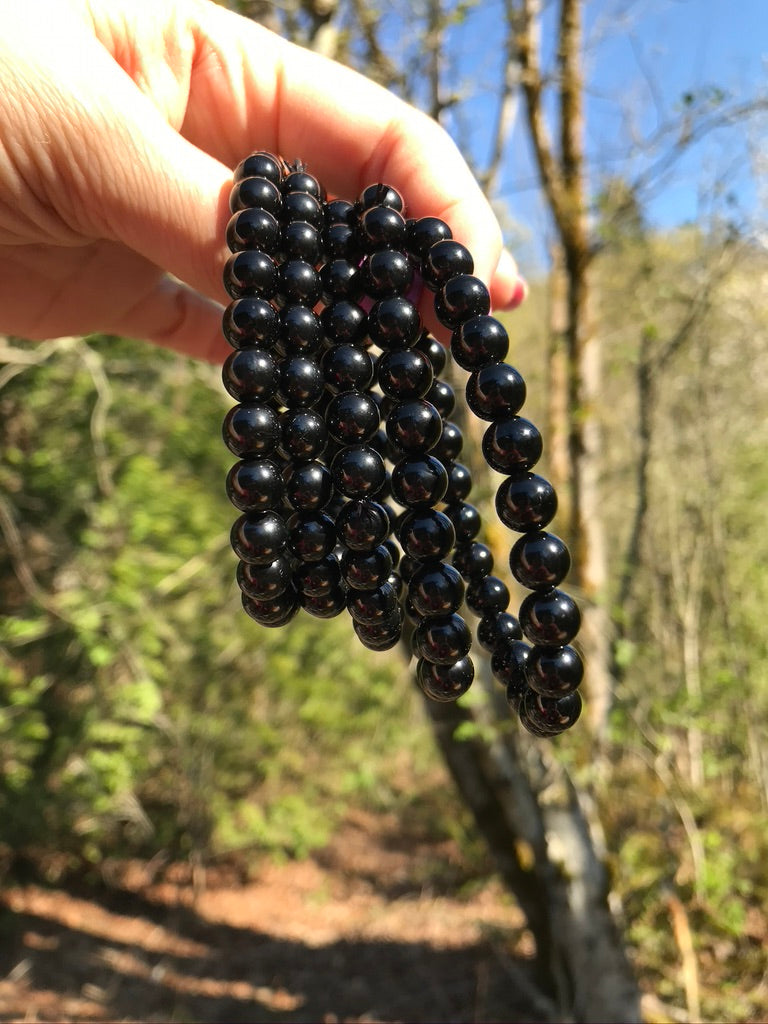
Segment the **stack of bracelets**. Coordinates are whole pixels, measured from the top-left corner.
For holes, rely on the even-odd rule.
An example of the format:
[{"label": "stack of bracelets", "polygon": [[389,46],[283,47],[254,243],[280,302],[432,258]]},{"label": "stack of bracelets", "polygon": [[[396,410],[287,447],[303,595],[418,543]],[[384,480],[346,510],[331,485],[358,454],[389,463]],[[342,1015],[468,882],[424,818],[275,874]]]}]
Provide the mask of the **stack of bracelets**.
[{"label": "stack of bracelets", "polygon": [[[518,414],[526,395],[525,382],[505,360],[509,342],[504,326],[490,315],[490,292],[474,274],[472,256],[438,218],[405,219],[403,198],[389,185],[371,184],[355,202],[327,198],[324,189],[304,167],[260,151],[245,158],[235,171],[226,239],[230,251],[223,282],[232,300],[223,317],[223,332],[234,350],[223,366],[223,384],[237,403],[225,417],[222,436],[238,461],[227,474],[227,494],[240,513],[231,534],[244,610],[262,626],[286,625],[300,609],[324,619],[348,612],[362,645],[379,652],[398,644],[406,616],[411,622],[417,681],[428,698],[451,701],[468,691],[474,676],[470,629],[459,613],[464,604],[478,618],[476,640],[491,655],[491,668],[524,726],[536,736],[551,737],[570,727],[580,715],[583,663],[571,645],[581,623],[577,604],[558,587],[571,566],[565,542],[545,530],[558,506],[553,486],[531,470],[543,452],[540,431]],[[450,417],[456,403],[453,389],[441,378],[449,352],[424,330],[414,300],[423,286],[433,291],[436,319],[452,331],[450,355],[468,374],[466,406],[488,424],[481,447],[488,465],[506,476],[496,492],[496,510],[504,525],[521,534],[508,556],[512,577],[531,592],[513,617],[508,586],[494,574],[491,549],[475,540],[482,526],[479,511],[469,502],[471,472],[458,461],[464,438]]]}]

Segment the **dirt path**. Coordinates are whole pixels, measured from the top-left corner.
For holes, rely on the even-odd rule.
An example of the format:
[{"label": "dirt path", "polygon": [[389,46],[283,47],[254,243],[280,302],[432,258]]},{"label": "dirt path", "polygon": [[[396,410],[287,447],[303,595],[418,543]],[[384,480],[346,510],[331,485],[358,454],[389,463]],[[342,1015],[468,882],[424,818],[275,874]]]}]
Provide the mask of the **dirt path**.
[{"label": "dirt path", "polygon": [[225,870],[211,871],[193,887],[188,871],[176,867],[153,879],[147,865],[133,862],[115,868],[109,885],[95,894],[30,886],[8,888],[0,905],[0,1021],[280,1022],[403,1021],[505,1021],[542,1019],[530,992],[531,941],[518,911],[494,881],[465,885],[465,895],[456,895],[463,870],[454,844],[405,841],[396,820],[359,816],[347,824],[330,847],[308,862],[264,865],[246,883]]}]

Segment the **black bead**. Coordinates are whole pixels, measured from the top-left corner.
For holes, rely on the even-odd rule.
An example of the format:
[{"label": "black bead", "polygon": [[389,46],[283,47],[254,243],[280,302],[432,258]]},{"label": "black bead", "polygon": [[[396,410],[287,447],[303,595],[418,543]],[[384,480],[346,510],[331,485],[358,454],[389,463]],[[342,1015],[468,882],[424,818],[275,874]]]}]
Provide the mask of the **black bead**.
[{"label": "black bead", "polygon": [[450,665],[459,661],[468,654],[471,646],[471,633],[465,621],[456,613],[448,615],[424,618],[416,628],[413,639],[414,649],[418,656],[436,664]]},{"label": "black bead", "polygon": [[248,348],[234,351],[229,355],[222,368],[222,381],[229,394],[238,401],[269,401],[276,392],[279,378],[278,366],[274,358],[268,351],[257,348]]},{"label": "black bead", "polygon": [[446,471],[442,463],[428,454],[413,454],[405,457],[398,462],[392,471],[391,482],[393,496],[398,503],[408,508],[417,508],[421,506],[434,506],[442,499],[447,488],[448,480]]},{"label": "black bead", "polygon": [[259,250],[249,249],[232,254],[227,260],[223,272],[223,283],[229,295],[236,299],[247,295],[269,299],[275,295],[278,279],[278,268],[271,256]]},{"label": "black bead", "polygon": [[266,210],[258,209],[244,209],[234,214],[227,225],[226,234],[226,239],[228,246],[233,253],[245,249],[257,249],[272,254],[277,250],[280,242],[280,226],[276,218]]},{"label": "black bead", "polygon": [[327,351],[322,360],[322,367],[327,388],[335,393],[353,390],[364,391],[369,387],[373,379],[374,369],[373,361],[366,350],[356,346],[346,344],[334,346]]},{"label": "black bead", "polygon": [[303,260],[315,267],[322,257],[322,242],[319,231],[315,226],[303,221],[292,221],[282,227],[280,242],[280,252],[284,258],[294,258]]},{"label": "black bead", "polygon": [[450,702],[456,700],[468,691],[474,678],[474,667],[470,657],[465,657],[450,665],[434,664],[422,658],[417,664],[416,675],[418,684],[427,697],[432,700],[442,702]]},{"label": "black bead", "polygon": [[450,421],[444,421],[440,438],[432,450],[433,455],[445,463],[455,461],[461,453],[463,446],[463,435],[458,425]]},{"label": "black bead", "polygon": [[478,542],[461,543],[455,550],[453,556],[453,565],[468,582],[479,580],[489,575],[493,571],[494,559],[491,550],[485,545]]},{"label": "black bead", "polygon": [[377,206],[388,207],[401,213],[404,209],[404,200],[398,191],[392,187],[382,183],[374,183],[365,187],[358,197],[356,205],[357,210],[364,211]]},{"label": "black bead", "polygon": [[294,574],[294,583],[304,595],[316,597],[328,594],[337,589],[341,582],[341,571],[338,559],[335,554],[331,553],[317,561],[300,563]]},{"label": "black bead", "polygon": [[346,592],[340,585],[325,593],[317,595],[301,594],[301,604],[305,611],[316,617],[327,619],[337,616],[346,610]]},{"label": "black bead", "polygon": [[278,627],[284,625],[293,618],[299,608],[299,595],[291,586],[278,596],[264,599],[254,599],[242,592],[242,605],[247,614],[260,624],[269,627]]},{"label": "black bead", "polygon": [[346,343],[353,344],[361,342],[365,335],[367,320],[366,314],[358,304],[346,299],[340,299],[324,309],[320,317],[323,328],[328,338],[335,343],[340,344]]},{"label": "black bead", "polygon": [[238,164],[234,172],[233,177],[236,182],[249,177],[262,177],[267,179],[277,186],[281,183],[283,172],[283,166],[279,158],[266,151],[258,151],[249,155]]},{"label": "black bead", "polygon": [[355,391],[347,391],[333,397],[326,410],[325,419],[330,435],[338,442],[345,445],[354,445],[363,444],[374,437],[379,428],[379,412],[376,403],[364,393]]},{"label": "black bead", "polygon": [[460,463],[450,463],[446,465],[446,470],[448,474],[448,487],[444,497],[444,501],[449,504],[453,504],[462,501],[467,498],[471,490],[472,484],[471,474],[468,468]]},{"label": "black bead", "polygon": [[570,569],[571,559],[567,546],[559,537],[543,531],[534,533],[527,533],[520,537],[511,550],[509,557],[509,565],[514,578],[523,586],[533,590],[548,589],[557,586],[565,577]]},{"label": "black bead", "polygon": [[557,588],[544,592],[535,592],[527,596],[520,606],[519,617],[521,626],[526,637],[534,644],[542,646],[562,646],[569,643],[577,634],[581,623],[580,612],[574,600],[567,594]]},{"label": "black bead", "polygon": [[381,248],[391,248],[398,249],[402,247],[406,239],[406,224],[401,212],[389,206],[377,205],[364,210],[360,216],[359,225],[359,236],[364,249],[371,250]]},{"label": "black bead", "polygon": [[311,355],[319,349],[323,341],[323,332],[319,319],[311,309],[301,303],[292,303],[284,307],[280,314],[280,346],[283,352],[288,355],[300,354]]},{"label": "black bead", "polygon": [[474,371],[492,363],[501,362],[506,358],[509,348],[509,340],[506,328],[496,319],[488,315],[478,315],[467,320],[453,332],[451,340],[451,352],[455,361],[465,370]]},{"label": "black bead", "polygon": [[325,189],[315,177],[303,169],[297,169],[289,172],[283,179],[280,186],[283,193],[296,192],[303,192],[311,195],[317,199],[321,204],[325,199]]},{"label": "black bead", "polygon": [[437,442],[442,432],[442,423],[439,413],[432,404],[420,398],[408,401],[399,402],[393,407],[386,419],[386,432],[389,440],[398,453],[413,454],[428,452]]},{"label": "black bead", "polygon": [[416,569],[408,584],[408,597],[415,610],[422,616],[446,615],[456,612],[461,606],[464,595],[464,583],[459,573],[451,566],[441,562],[429,562]]},{"label": "black bead", "polygon": [[363,625],[374,625],[384,622],[390,618],[397,607],[397,596],[393,587],[386,582],[372,590],[351,590],[348,595],[347,602],[348,610],[355,621]]},{"label": "black bead", "polygon": [[401,251],[390,249],[375,251],[366,257],[360,270],[365,291],[371,298],[381,298],[398,295],[407,291],[413,279],[413,269],[407,257]]},{"label": "black bead", "polygon": [[323,417],[317,411],[300,409],[286,411],[280,418],[280,427],[281,431],[280,450],[288,459],[307,460],[318,458],[327,447],[328,433]]},{"label": "black bead", "polygon": [[256,208],[263,209],[279,219],[282,208],[282,196],[277,186],[266,178],[261,176],[254,176],[241,179],[234,186],[230,194],[230,210],[233,214],[244,208]]},{"label": "black bead", "polygon": [[284,554],[265,566],[256,566],[240,561],[237,567],[237,582],[242,592],[254,599],[259,600],[276,597],[288,588],[292,580],[292,574],[290,560]]},{"label": "black bead", "polygon": [[464,502],[460,502],[446,507],[445,513],[451,520],[455,529],[457,543],[461,544],[473,540],[479,532],[482,524],[480,514],[477,508],[471,504]]},{"label": "black bead", "polygon": [[422,398],[432,385],[433,377],[432,367],[427,356],[416,349],[397,349],[384,352],[379,359],[376,367],[378,384],[385,395],[396,400],[405,400]]},{"label": "black bead", "polygon": [[434,337],[423,331],[415,346],[419,350],[424,352],[427,356],[432,364],[434,375],[439,376],[445,369],[447,362],[447,350]]},{"label": "black bead", "polygon": [[495,679],[502,685],[517,692],[518,697],[528,688],[525,678],[525,664],[531,648],[523,641],[512,638],[508,638],[496,645],[492,652],[491,661],[491,670]]},{"label": "black bead", "polygon": [[486,420],[497,420],[513,416],[525,402],[526,388],[523,378],[515,368],[505,363],[494,363],[472,373],[466,385],[466,400],[471,410],[480,418]]},{"label": "black bead", "polygon": [[370,499],[356,499],[348,502],[339,513],[336,520],[340,542],[355,551],[371,551],[386,540],[390,531],[390,521],[384,506]]},{"label": "black bead", "polygon": [[278,339],[280,320],[277,312],[268,300],[260,298],[246,297],[230,303],[225,311],[222,324],[225,337],[234,348],[239,349],[249,345],[261,345],[270,349]]},{"label": "black bead", "polygon": [[360,241],[354,227],[344,223],[330,225],[325,231],[323,238],[326,255],[329,260],[343,259],[352,262],[359,262],[360,250]]},{"label": "black bead", "polygon": [[326,224],[329,226],[340,223],[345,224],[352,224],[356,219],[357,213],[355,205],[347,200],[341,199],[335,199],[326,203],[324,210]]},{"label": "black bead", "polygon": [[450,227],[443,221],[434,217],[427,216],[418,219],[408,220],[407,225],[407,248],[416,256],[423,257],[434,244],[440,241],[453,238]]},{"label": "black bead", "polygon": [[447,419],[451,414],[455,407],[455,394],[453,389],[445,380],[435,379],[425,398],[435,406],[443,419]]},{"label": "black bead", "polygon": [[241,560],[258,566],[265,566],[275,561],[282,553],[288,541],[288,529],[282,517],[272,510],[262,513],[250,513],[240,516],[233,525],[230,538],[232,548]]},{"label": "black bead", "polygon": [[305,192],[294,191],[287,193],[283,196],[278,218],[284,225],[292,221],[301,221],[306,222],[318,229],[322,229],[324,222],[322,207],[319,201],[313,196]]},{"label": "black bead", "polygon": [[320,270],[321,292],[321,298],[326,305],[338,299],[345,298],[355,301],[363,294],[363,282],[356,263],[345,257],[340,257],[331,258]]},{"label": "black bead", "polygon": [[294,556],[304,562],[320,561],[332,552],[336,543],[336,531],[333,519],[321,512],[296,512],[286,521],[289,534],[287,543]]},{"label": "black bead", "polygon": [[557,510],[557,497],[551,484],[541,476],[531,473],[520,473],[509,477],[501,483],[497,491],[495,502],[496,511],[502,522],[510,529],[521,532],[533,531],[544,527],[551,521]]},{"label": "black bead", "polygon": [[486,461],[492,469],[504,473],[531,469],[539,460],[543,447],[541,435],[536,427],[523,417],[514,416],[510,418],[501,419],[491,424],[485,432],[482,443],[482,450]]},{"label": "black bead", "polygon": [[279,394],[283,404],[289,408],[308,408],[315,404],[323,392],[324,383],[321,370],[315,361],[303,356],[294,356],[285,360],[281,366]]},{"label": "black bead", "polygon": [[472,581],[467,588],[466,599],[467,607],[473,612],[480,617],[505,611],[509,604],[510,598],[509,590],[504,581],[494,575],[489,575],[480,579]]},{"label": "black bead", "polygon": [[400,620],[396,625],[364,625],[353,620],[353,628],[362,645],[371,650],[379,652],[388,650],[396,646],[401,638],[401,624]]},{"label": "black bead", "polygon": [[474,269],[474,261],[467,248],[457,241],[450,239],[443,239],[432,245],[427,252],[422,265],[422,275],[426,284],[433,290],[438,290],[450,279],[460,275],[471,275]]},{"label": "black bead", "polygon": [[284,476],[285,485],[285,495],[292,508],[298,511],[316,511],[324,508],[331,499],[333,483],[330,471],[319,461],[314,460],[307,462],[290,464]]},{"label": "black bead", "polygon": [[282,476],[276,464],[267,458],[236,462],[231,468],[226,478],[226,492],[231,502],[242,512],[261,512],[281,507],[285,491]]},{"label": "black bead", "polygon": [[489,290],[480,279],[470,274],[460,274],[446,282],[436,296],[434,306],[435,314],[440,322],[448,328],[455,329],[467,320],[477,316],[487,315],[490,311],[491,303]]},{"label": "black bead", "polygon": [[277,445],[280,435],[278,418],[274,410],[264,403],[254,402],[234,406],[227,414],[224,420],[222,431],[224,441],[231,452],[239,457],[269,455]]},{"label": "black bead", "polygon": [[577,691],[558,699],[544,698],[529,689],[522,698],[519,709],[520,720],[524,727],[534,735],[543,738],[554,736],[573,726],[580,716],[582,705],[581,697]]},{"label": "black bead", "polygon": [[282,263],[278,269],[277,286],[274,296],[275,301],[283,305],[290,303],[300,303],[311,307],[317,304],[321,295],[321,284],[319,274],[311,264],[304,260],[293,258]]},{"label": "black bead", "polygon": [[421,320],[415,305],[406,298],[394,296],[387,298],[379,299],[370,310],[367,320],[367,332],[373,343],[383,349],[396,349],[409,348],[417,342],[421,334]]},{"label": "black bead", "polygon": [[555,647],[545,647],[533,646],[531,650],[525,666],[525,673],[528,684],[535,692],[544,697],[553,698],[563,697],[577,689],[583,678],[583,664],[577,652],[571,646]]},{"label": "black bead", "polygon": [[389,548],[382,544],[370,551],[345,551],[341,560],[341,567],[344,578],[347,584],[354,589],[368,590],[376,588],[388,580],[393,568],[393,560]]},{"label": "black bead", "polygon": [[[455,530],[452,522],[444,513],[434,509],[408,511],[399,524],[397,535],[404,553],[411,558],[422,561],[445,558],[454,546],[456,537]],[[400,567],[402,578],[407,579],[407,570],[402,559]]]},{"label": "black bead", "polygon": [[476,634],[478,642],[483,648],[492,653],[500,646],[511,640],[522,640],[523,634],[519,622],[516,617],[507,612],[492,613],[483,617],[478,624]]},{"label": "black bead", "polygon": [[384,482],[386,474],[384,462],[379,454],[367,446],[355,445],[341,450],[333,459],[331,466],[334,482],[338,490],[348,498],[362,498],[376,493]]}]

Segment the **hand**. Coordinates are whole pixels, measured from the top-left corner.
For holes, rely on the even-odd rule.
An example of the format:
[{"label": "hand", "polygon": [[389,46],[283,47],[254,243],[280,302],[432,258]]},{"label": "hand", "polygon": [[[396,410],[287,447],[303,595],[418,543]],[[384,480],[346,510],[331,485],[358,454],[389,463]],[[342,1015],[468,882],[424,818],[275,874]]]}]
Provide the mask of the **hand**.
[{"label": "hand", "polygon": [[351,70],[284,41],[261,27],[206,0],[26,0],[0,5],[0,331],[34,339],[98,332],[145,338],[197,357],[219,361],[228,350],[220,331],[221,303],[228,301],[220,284],[232,167],[252,149],[267,149],[291,159],[300,157],[333,194],[353,198],[371,181],[385,181],[404,192],[410,216],[441,215],[474,254],[477,274],[490,284],[495,308],[518,304],[524,289],[511,257],[502,251],[499,226],[456,147],[434,122]]}]

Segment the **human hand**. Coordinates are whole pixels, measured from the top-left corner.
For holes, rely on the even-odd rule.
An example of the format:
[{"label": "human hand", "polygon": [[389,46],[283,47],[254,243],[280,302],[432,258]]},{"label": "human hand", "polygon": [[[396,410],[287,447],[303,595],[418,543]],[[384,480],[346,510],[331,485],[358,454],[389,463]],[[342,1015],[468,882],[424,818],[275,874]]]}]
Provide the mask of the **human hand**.
[{"label": "human hand", "polygon": [[223,245],[232,169],[251,149],[268,149],[290,158],[303,157],[332,194],[353,198],[370,182],[385,181],[404,193],[410,216],[442,216],[475,256],[476,274],[489,284],[496,309],[518,304],[525,290],[511,257],[503,251],[498,224],[456,147],[434,122],[355,72],[280,39],[260,26],[205,0],[30,0],[0,5],[0,331],[34,339],[98,332],[141,337],[197,357],[219,361],[228,350],[221,334]]}]

